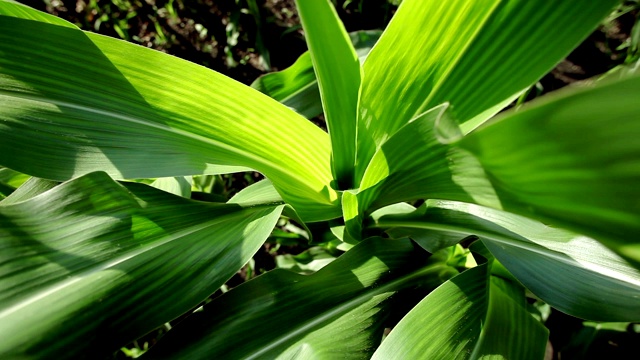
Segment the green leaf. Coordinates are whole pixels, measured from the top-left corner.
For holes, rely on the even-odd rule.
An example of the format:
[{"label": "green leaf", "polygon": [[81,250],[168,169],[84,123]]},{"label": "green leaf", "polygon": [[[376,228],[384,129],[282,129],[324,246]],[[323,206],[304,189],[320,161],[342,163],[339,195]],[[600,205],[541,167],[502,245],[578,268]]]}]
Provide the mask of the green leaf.
[{"label": "green leaf", "polygon": [[237,205],[202,203],[178,197],[142,184],[130,183],[118,184],[103,173],[91,173],[54,188],[28,200],[0,207],[0,289],[0,358],[60,358],[101,357],[189,310],[215,291],[250,259],[268,236],[282,210],[282,206],[258,206],[245,209]]},{"label": "green leaf", "polygon": [[8,16],[48,23],[55,25],[78,29],[77,26],[65,20],[49,14],[41,12],[19,3],[12,0],[2,0],[0,3],[0,16]]},{"label": "green leaf", "polygon": [[68,28],[11,17],[1,16],[0,27],[0,118],[3,125],[0,129],[0,164],[30,175],[56,180],[64,180],[97,170],[103,170],[116,178],[149,178],[181,176],[217,172],[219,165],[256,169],[271,179],[281,195],[307,222],[339,217],[337,195],[331,187],[330,144],[327,134],[308,121],[267,96],[215,72],[162,53],[102,36]]},{"label": "green leaf", "polygon": [[30,176],[23,174],[7,168],[0,168],[0,182],[9,186],[16,188],[20,186],[30,178]]},{"label": "green leaf", "polygon": [[0,202],[0,206],[8,205],[27,200],[31,198],[49,190],[58,185],[59,183],[52,181],[31,177],[8,196]]},{"label": "green leaf", "polygon": [[310,55],[307,51],[297,59],[293,65],[286,69],[281,71],[267,74],[260,77],[251,84],[252,87],[291,108],[303,116],[309,119],[317,116],[321,114],[323,110],[318,87]]},{"label": "green leaf", "polygon": [[[486,173],[486,177],[499,198],[499,204],[478,198],[476,202],[534,218],[590,236],[604,243],[618,253],[640,266],[640,245],[635,235],[640,234],[640,143],[639,101],[640,75],[611,82],[604,81],[593,87],[569,89],[536,101],[518,111],[506,113],[498,119],[463,138],[458,145],[473,155]],[[463,172],[465,167],[458,167],[458,172]],[[477,190],[466,186],[469,192]]]},{"label": "green leaf", "polygon": [[[425,206],[410,214],[381,216],[373,226],[377,228],[405,228],[405,234],[411,234],[411,229],[428,230],[449,238],[461,238],[470,235],[478,236],[495,257],[525,286],[548,304],[564,312],[577,317],[601,321],[636,321],[640,319],[640,272],[632,267],[625,261],[595,240],[564,230],[552,228],[533,220],[505,212],[475,205],[448,201],[428,200]],[[432,240],[435,245],[439,245],[441,238],[436,236]]]},{"label": "green leaf", "polygon": [[289,270],[301,274],[308,275],[316,272],[335,260],[336,256],[321,247],[313,247],[297,255],[286,254],[275,256],[276,268]]},{"label": "green leaf", "polygon": [[297,0],[296,4],[315,71],[329,134],[333,150],[332,155],[332,162],[334,178],[337,182],[336,188],[344,190],[353,187],[353,170],[355,162],[356,142],[356,113],[360,84],[361,70],[358,57],[349,37],[333,6],[329,0]]},{"label": "green leaf", "polygon": [[384,206],[400,202],[428,198],[438,198],[489,203],[496,203],[496,197],[491,185],[478,161],[466,151],[447,144],[455,141],[461,137],[458,127],[450,116],[448,104],[443,104],[422,114],[393,135],[376,153],[365,172],[358,195],[361,212],[369,212]]},{"label": "green leaf", "polygon": [[316,273],[307,276],[295,274],[284,270],[273,270],[232,290],[204,306],[204,311],[195,314],[172,329],[148,354],[153,358],[169,358],[209,359],[217,357],[234,358],[266,358],[365,359],[369,357],[381,340],[388,312],[402,304],[402,290],[416,291],[414,287],[419,286],[424,290],[430,290],[456,271],[450,268],[437,256],[425,261],[426,252],[420,250],[409,240],[389,240],[373,238],[364,241]]},{"label": "green leaf", "polygon": [[520,93],[548,72],[587,36],[619,1],[615,0],[592,1],[578,6],[571,0],[562,0],[550,2],[523,0],[501,1],[497,0],[479,1],[456,0],[444,2],[438,1],[404,0],[365,63],[358,117],[358,154],[356,174],[361,176],[377,148],[411,119],[430,108],[445,102],[451,103],[460,122],[464,123],[463,132],[467,133],[517,97]]},{"label": "green leaf", "polygon": [[508,359],[533,359],[538,360],[543,358],[549,332],[526,311],[523,288],[497,277],[488,275],[488,265],[482,265],[465,272],[449,280],[431,293],[405,316],[392,331],[375,353],[372,359],[476,359],[485,358]]},{"label": "green leaf", "polygon": [[191,176],[184,176],[180,177],[158,178],[149,185],[151,186],[178,196],[189,198],[191,197],[192,180]]},{"label": "green leaf", "polygon": [[[323,112],[321,100],[317,82],[309,52],[305,52],[297,59],[295,63],[288,68],[281,71],[262,75],[251,84],[252,87],[293,109],[308,119],[314,118]],[[380,30],[363,30],[349,33],[349,36],[361,63],[365,60],[369,52],[382,33]]]}]

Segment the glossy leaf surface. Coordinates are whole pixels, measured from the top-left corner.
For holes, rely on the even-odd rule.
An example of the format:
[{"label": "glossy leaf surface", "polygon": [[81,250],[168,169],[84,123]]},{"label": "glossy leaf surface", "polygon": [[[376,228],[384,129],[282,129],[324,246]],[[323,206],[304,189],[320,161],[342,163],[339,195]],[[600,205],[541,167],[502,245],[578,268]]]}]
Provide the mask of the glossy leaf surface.
[{"label": "glossy leaf surface", "polygon": [[500,278],[489,276],[487,265],[482,265],[466,271],[443,284],[431,293],[407,314],[383,342],[371,359],[479,359],[483,358],[537,360],[543,358],[548,335],[548,331],[526,311],[523,288]]},{"label": "glossy leaf surface", "polygon": [[471,235],[478,236],[492,253],[522,284],[547,303],[564,312],[580,318],[602,321],[637,321],[640,317],[640,272],[610,250],[594,240],[565,230],[555,229],[533,220],[505,212],[475,205],[450,201],[428,200],[425,205],[411,214],[382,216],[377,221],[376,227],[405,229],[404,234],[410,234],[412,229],[417,229],[419,235],[424,229],[442,235],[433,237],[434,246],[442,241],[441,237],[459,239]]},{"label": "glossy leaf surface", "polygon": [[117,184],[104,173],[90,173],[21,202],[0,206],[0,289],[0,358],[72,358],[109,353],[189,310],[214,292],[251,258],[270,233],[280,214],[283,206],[258,206],[246,209],[236,205],[200,203],[175,196],[142,184],[134,183]]},{"label": "glossy leaf surface", "polygon": [[271,271],[228,292],[204,307],[204,311],[193,316],[174,328],[149,354],[151,358],[176,358],[207,359],[220,356],[234,358],[269,358],[364,359],[369,358],[381,339],[385,319],[394,305],[394,300],[402,290],[409,289],[414,292],[419,283],[423,290],[435,287],[456,271],[449,267],[437,256],[426,261],[427,252],[422,251],[409,240],[388,240],[372,238],[363,242],[314,274],[306,276],[283,270]]}]

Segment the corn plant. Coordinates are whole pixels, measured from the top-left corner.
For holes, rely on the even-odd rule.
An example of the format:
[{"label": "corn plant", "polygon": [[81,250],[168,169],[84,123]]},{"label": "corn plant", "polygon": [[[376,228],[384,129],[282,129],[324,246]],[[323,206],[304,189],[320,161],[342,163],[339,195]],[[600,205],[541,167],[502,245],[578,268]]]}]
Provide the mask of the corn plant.
[{"label": "corn plant", "polygon": [[[520,0],[404,1],[362,64],[330,0],[297,0],[328,130],[323,131],[292,109],[255,90],[205,68],[153,50],[79,30],[70,23],[7,0],[0,1],[0,157],[6,197],[0,202],[0,358],[97,358],[111,355],[123,346],[183,314],[193,312],[164,335],[143,358],[334,358],[417,359],[474,358],[543,359],[549,331],[531,313],[532,298],[567,314],[594,321],[629,322],[640,321],[640,118],[640,79],[632,70],[546,96],[516,109],[501,112],[565,56],[609,14],[618,1]],[[308,276],[277,268],[231,290],[193,311],[256,254],[283,215],[305,228],[323,224],[344,254]],[[245,189],[225,203],[191,200],[192,177],[248,170],[260,171],[267,179]]]}]

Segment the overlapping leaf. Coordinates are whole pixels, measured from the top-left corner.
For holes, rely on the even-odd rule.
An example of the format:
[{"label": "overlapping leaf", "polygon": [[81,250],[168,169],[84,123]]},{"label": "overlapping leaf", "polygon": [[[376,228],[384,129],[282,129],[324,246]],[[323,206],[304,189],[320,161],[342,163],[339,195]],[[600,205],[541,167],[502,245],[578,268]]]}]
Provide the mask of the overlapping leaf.
[{"label": "overlapping leaf", "polygon": [[[473,235],[478,236],[497,259],[521,282],[537,296],[559,310],[581,318],[603,321],[637,321],[640,317],[640,272],[595,240],[560,229],[555,229],[523,217],[501,211],[470,204],[449,201],[429,200],[426,205],[410,214],[380,216],[372,227],[389,228],[402,228],[406,230],[401,234],[410,234],[412,229],[431,231],[452,239]],[[433,236],[434,246],[442,240],[437,236]]]},{"label": "overlapping leaf", "polygon": [[426,252],[422,251],[409,240],[389,240],[372,238],[363,242],[314,274],[305,276],[282,270],[269,272],[232,290],[204,307],[204,311],[196,314],[174,328],[149,354],[151,358],[168,358],[209,359],[213,357],[246,358],[267,358],[368,359],[380,341],[386,318],[394,307],[394,300],[402,290],[413,289],[419,284],[424,289],[433,288],[457,272],[445,264],[439,256],[425,261]]},{"label": "overlapping leaf", "polygon": [[447,102],[451,103],[460,122],[469,122],[462,127],[465,133],[498,111],[521,92],[550,70],[589,34],[619,1],[615,0],[593,1],[576,6],[573,0],[546,2],[523,0],[507,0],[473,1],[459,0],[443,2],[437,1],[404,0],[364,65],[364,75],[358,122],[358,155],[357,174],[361,176],[377,148],[411,119],[434,106]]},{"label": "overlapping leaf", "polygon": [[475,359],[488,358],[511,359],[528,359],[537,360],[543,358],[547,341],[548,331],[526,311],[524,293],[521,287],[500,278],[488,275],[488,265],[482,265],[465,272],[449,280],[430,294],[406,315],[383,342],[372,359],[416,359],[420,358],[437,359]]},{"label": "overlapping leaf", "polygon": [[478,199],[478,203],[504,209],[570,229],[598,239],[640,267],[640,245],[635,237],[640,233],[640,165],[640,103],[637,96],[640,92],[640,75],[609,82],[601,82],[597,87],[575,90],[569,89],[516,112],[512,112],[463,138],[457,145],[472,154],[485,172],[500,201],[500,205]]},{"label": "overlapping leaf", "polygon": [[[288,68],[278,72],[265,74],[254,81],[251,86],[269,96],[289,107],[292,108],[305,117],[310,119],[321,114],[323,110],[316,77],[314,71],[312,61],[309,53],[305,52],[297,59],[295,63]],[[363,30],[349,33],[349,36],[361,63],[365,60],[370,50],[383,32],[379,30]]]},{"label": "overlapping leaf", "polygon": [[[179,59],[135,45],[70,28],[2,15],[0,25],[0,118],[4,126],[0,127],[0,164],[31,175],[58,180],[64,180],[95,170],[103,170],[117,178],[140,178],[178,176],[217,172],[217,165],[239,169],[252,168],[262,172],[271,179],[282,196],[297,209],[305,220],[321,220],[338,216],[337,195],[331,188],[330,145],[328,136],[315,126],[284,106],[258,92],[217,73]],[[0,6],[4,9],[20,5],[2,1]]]},{"label": "overlapping leaf", "polygon": [[305,32],[305,36],[319,87],[326,122],[332,145],[332,165],[334,177],[337,183],[334,188],[347,189],[352,188],[356,148],[356,112],[360,85],[361,69],[359,59],[348,35],[333,6],[329,0],[318,0],[314,1],[296,1],[297,9]]},{"label": "overlapping leaf", "polygon": [[0,206],[0,314],[0,358],[73,358],[105,355],[189,310],[210,295],[250,259],[270,233],[283,206],[259,206],[244,208],[238,205],[201,203],[178,197],[142,184],[128,183],[121,186],[102,173],[90,173],[23,201]]}]

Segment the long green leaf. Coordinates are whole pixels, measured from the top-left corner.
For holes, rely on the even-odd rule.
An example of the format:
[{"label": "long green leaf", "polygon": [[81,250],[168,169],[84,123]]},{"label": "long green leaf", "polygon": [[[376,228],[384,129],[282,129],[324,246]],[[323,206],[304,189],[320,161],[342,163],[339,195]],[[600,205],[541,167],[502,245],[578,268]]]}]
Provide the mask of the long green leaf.
[{"label": "long green leaf", "polygon": [[305,36],[316,75],[329,134],[331,139],[332,149],[332,162],[334,178],[337,183],[335,188],[344,189],[352,188],[356,148],[356,113],[360,83],[361,69],[359,59],[348,35],[333,6],[329,0],[297,0],[296,5],[305,32]]},{"label": "long green leaf", "polygon": [[413,289],[419,285],[424,290],[429,290],[457,272],[446,265],[440,256],[425,260],[426,252],[422,251],[409,240],[389,240],[373,238],[363,242],[312,275],[304,276],[281,270],[272,271],[234,289],[205,306],[203,312],[195,314],[174,328],[148,354],[153,358],[174,358],[207,359],[220,357],[249,359],[262,358],[368,359],[379,343],[389,311],[402,305],[402,290]]},{"label": "long green leaf", "polygon": [[[640,103],[637,98],[640,93],[640,75],[611,82],[601,82],[597,87],[566,91],[539,101],[516,112],[510,112],[463,138],[458,145],[473,154],[485,172],[500,201],[499,205],[479,199],[478,203],[499,208],[542,220],[596,238],[640,267],[640,244],[636,238],[640,231],[640,140]],[[465,171],[462,166],[456,171]]]},{"label": "long green leaf", "polygon": [[577,6],[573,0],[543,1],[519,0],[469,0],[438,1],[404,0],[364,65],[364,74],[358,119],[358,175],[362,175],[375,150],[408,121],[429,108],[445,102],[451,103],[460,122],[469,122],[462,127],[465,133],[501,109],[499,105],[505,106],[521,92],[549,71],[588,35],[619,1],[615,0],[590,1]]},{"label": "long green leaf", "polygon": [[[555,308],[577,317],[600,321],[637,321],[640,317],[640,272],[604,246],[592,239],[563,230],[549,227],[535,221],[505,212],[475,205],[456,202],[429,200],[425,206],[410,214],[381,216],[372,226],[379,228],[403,228],[407,230],[401,234],[409,234],[411,229],[427,230],[460,239],[469,235],[477,235],[498,260],[523,284],[536,295]],[[441,239],[434,236],[433,241],[437,244]]]},{"label": "long green leaf", "polygon": [[520,287],[500,278],[488,275],[488,265],[483,265],[468,270],[446,282],[430,294],[406,315],[392,331],[375,353],[372,359],[477,359],[483,358],[537,360],[543,358],[549,332],[526,311],[524,293]]},{"label": "long green leaf", "polygon": [[[337,195],[331,187],[330,142],[326,133],[284,106],[252,89],[212,71],[162,53],[109,38],[64,27],[0,15],[0,137],[0,164],[27,174],[57,180],[64,180],[96,170],[103,170],[117,178],[141,178],[179,176],[216,172],[215,165],[234,166],[256,169],[271,179],[283,198],[295,208],[306,221],[334,218],[339,215]],[[0,7],[17,6],[2,0]]]},{"label": "long green leaf", "polygon": [[103,173],[91,173],[24,201],[0,207],[0,338],[0,358],[62,358],[99,357],[109,353],[189,310],[210,295],[249,260],[269,235],[279,216],[283,206],[258,206],[246,209],[237,205],[202,203],[181,198],[142,184],[126,183],[121,186]]}]

